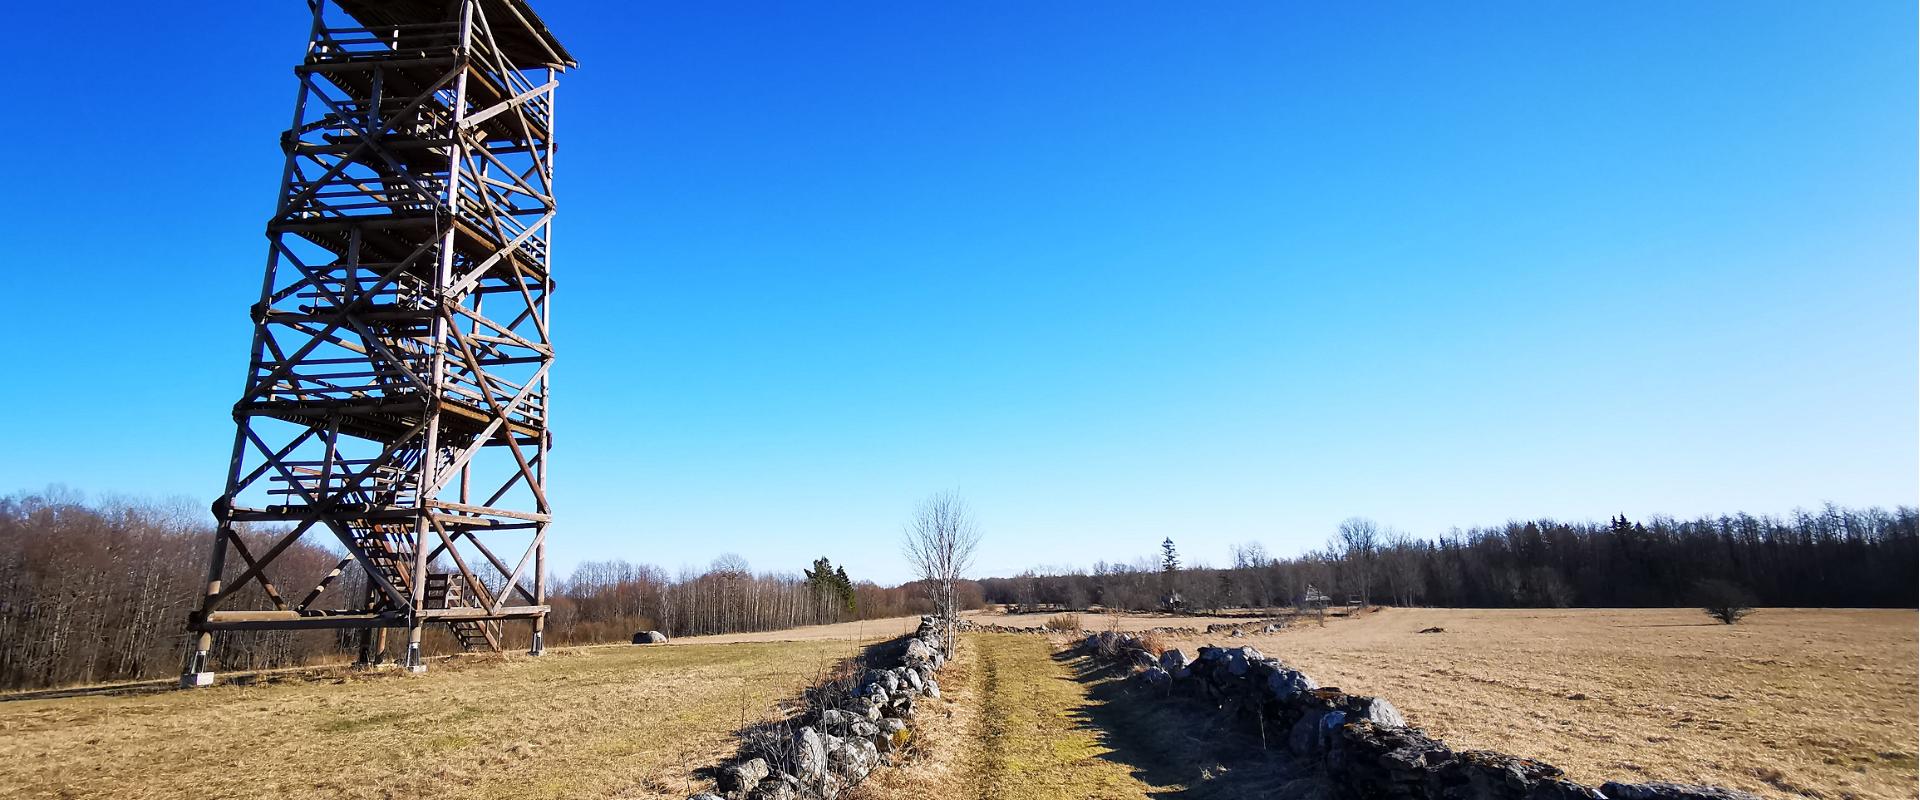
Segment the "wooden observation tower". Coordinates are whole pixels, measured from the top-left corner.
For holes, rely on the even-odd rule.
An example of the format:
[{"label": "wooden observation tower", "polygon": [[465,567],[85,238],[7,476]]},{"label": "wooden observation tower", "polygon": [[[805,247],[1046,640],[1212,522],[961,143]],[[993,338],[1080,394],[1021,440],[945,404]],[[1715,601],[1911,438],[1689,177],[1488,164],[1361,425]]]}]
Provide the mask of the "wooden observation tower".
[{"label": "wooden observation tower", "polygon": [[[545,485],[549,448],[551,260],[556,76],[575,62],[523,0],[312,0],[312,25],[292,125],[280,138],[286,157],[276,210],[266,230],[270,246],[244,391],[232,410],[238,427],[224,493],[213,505],[217,521],[206,596],[187,624],[197,635],[182,684],[210,684],[209,653],[215,631],[359,629],[363,663],[380,661],[388,628],[408,629],[404,666],[423,670],[420,643],[425,626],[447,624],[463,648],[501,649],[507,620],[529,621],[531,652],[540,654],[545,616],[544,539],[551,515]],[[317,535],[345,554],[329,574],[290,585],[274,562],[297,540]],[[232,596],[252,583],[266,599],[238,609]]]}]

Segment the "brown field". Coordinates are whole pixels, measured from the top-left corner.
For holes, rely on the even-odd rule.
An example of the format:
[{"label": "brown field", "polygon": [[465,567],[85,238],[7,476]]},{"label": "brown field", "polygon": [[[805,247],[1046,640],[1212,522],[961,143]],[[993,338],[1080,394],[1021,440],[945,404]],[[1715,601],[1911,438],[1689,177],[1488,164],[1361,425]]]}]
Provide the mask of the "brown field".
[{"label": "brown field", "polygon": [[[666,647],[604,646],[561,650],[541,660],[519,656],[452,659],[422,676],[326,670],[263,677],[258,684],[191,691],[0,702],[0,797],[648,798],[678,800],[709,785],[700,771],[734,752],[737,730],[760,719],[863,643],[905,633],[913,618],[681,641]],[[1584,782],[1661,779],[1730,785],[1774,798],[1889,800],[1915,797],[1916,612],[1765,609],[1737,627],[1714,625],[1692,610],[1483,611],[1392,609],[1236,640],[1195,634],[1171,637],[1179,646],[1250,643],[1346,690],[1390,697],[1419,726],[1461,748],[1495,749],[1550,761]],[[1139,697],[1140,688],[1059,651],[1066,636],[968,634],[943,678],[944,699],[925,703],[915,753],[907,768],[881,771],[858,792],[866,800],[1063,800],[1160,796],[1325,798],[1331,794],[1319,778],[1187,705]],[[1201,626],[1221,619],[1127,616],[1119,627]],[[1105,629],[1112,618],[1088,614],[1088,629]]]},{"label": "brown field", "polygon": [[828,666],[859,651],[858,643],[815,629],[808,641],[580,648],[535,659],[522,656],[468,658],[436,663],[426,675],[334,671],[254,685],[137,695],[73,697],[0,703],[0,798],[398,797],[419,798],[684,798],[708,785],[695,771],[734,752],[736,730],[793,697]]},{"label": "brown field", "polygon": [[[1252,623],[1266,618],[1259,616],[1207,616],[1143,613],[1110,614],[1097,611],[1075,612],[1081,618],[1083,629],[1090,632],[1112,630],[1133,632],[1162,627],[1186,628],[1195,631],[1203,630],[1209,625],[1220,623]],[[979,623],[1018,627],[1041,627],[1051,618],[1064,612],[1042,612],[1018,614],[1007,614],[996,611],[967,612],[965,617]]]},{"label": "brown field", "polygon": [[[1231,639],[1190,634],[1172,640],[1189,651],[1203,643],[1254,645],[1348,691],[1388,696],[1417,724],[1457,747],[1494,749],[1553,762],[1582,782],[1669,780],[1732,786],[1772,798],[1891,800],[1915,797],[1916,615],[1914,611],[1763,610],[1736,627],[1711,623],[1696,610],[1385,610],[1267,635]],[[874,800],[943,800],[1177,796],[1202,798],[1330,796],[1326,789],[1280,756],[1245,747],[1246,732],[1223,730],[1191,705],[1140,698],[1137,685],[1118,682],[1059,652],[1068,636],[968,635],[948,677],[946,713],[925,722],[925,761],[881,777],[868,792]],[[1159,627],[1166,617],[1123,619],[1122,629]],[[1445,633],[1418,634],[1435,625]]]},{"label": "brown field", "polygon": [[916,630],[920,616],[902,616],[898,617],[801,627],[771,631],[684,637],[673,640],[669,644],[723,644],[757,642],[781,642],[834,640],[868,642],[880,639],[907,635]]},{"label": "brown field", "polygon": [[[1490,748],[1551,762],[1582,782],[1664,780],[1727,785],[1775,798],[1914,798],[1916,794],[1916,613],[1912,611],[1763,609],[1735,627],[1710,622],[1698,610],[1452,610],[1388,609],[1357,618],[1220,643],[1251,644],[1347,691],[1388,697],[1414,722],[1458,748]],[[1444,634],[1417,634],[1429,626],[1445,627]]]}]

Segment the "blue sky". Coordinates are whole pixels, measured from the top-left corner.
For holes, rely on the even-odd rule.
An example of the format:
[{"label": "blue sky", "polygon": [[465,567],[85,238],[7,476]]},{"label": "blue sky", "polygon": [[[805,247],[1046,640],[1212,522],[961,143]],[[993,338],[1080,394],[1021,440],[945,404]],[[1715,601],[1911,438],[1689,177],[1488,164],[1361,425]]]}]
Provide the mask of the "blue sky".
[{"label": "blue sky", "polygon": [[[559,96],[554,500],[556,567],[612,556],[676,567],[736,551],[760,569],[796,569],[824,552],[859,578],[904,579],[898,531],[919,497],[946,488],[970,498],[986,530],[979,572],[1142,557],[1171,535],[1191,561],[1224,562],[1229,543],[1256,540],[1287,555],[1319,544],[1351,514],[1421,534],[1515,518],[1782,511],[1820,504],[1916,503],[1916,20],[1912,3],[1424,4],[538,2],[536,6],[582,62]],[[2,487],[211,499],[220,490],[276,179],[305,31],[302,2],[188,5],[166,16],[96,15],[48,3],[14,14],[0,59],[17,76],[14,119],[45,119],[50,132],[9,159],[6,316],[16,346]],[[74,30],[97,37],[75,56]]]}]

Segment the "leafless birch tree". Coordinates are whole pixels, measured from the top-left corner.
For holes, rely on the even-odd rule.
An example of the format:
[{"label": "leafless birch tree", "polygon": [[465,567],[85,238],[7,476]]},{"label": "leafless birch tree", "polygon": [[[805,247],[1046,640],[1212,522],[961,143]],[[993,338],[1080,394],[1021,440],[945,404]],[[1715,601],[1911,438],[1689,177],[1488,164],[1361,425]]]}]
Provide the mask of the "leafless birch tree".
[{"label": "leafless birch tree", "polygon": [[981,535],[967,503],[954,492],[939,492],[921,503],[913,520],[905,530],[904,553],[925,585],[938,615],[946,629],[943,644],[950,658],[953,651],[954,629],[959,613],[956,583],[971,565]]}]

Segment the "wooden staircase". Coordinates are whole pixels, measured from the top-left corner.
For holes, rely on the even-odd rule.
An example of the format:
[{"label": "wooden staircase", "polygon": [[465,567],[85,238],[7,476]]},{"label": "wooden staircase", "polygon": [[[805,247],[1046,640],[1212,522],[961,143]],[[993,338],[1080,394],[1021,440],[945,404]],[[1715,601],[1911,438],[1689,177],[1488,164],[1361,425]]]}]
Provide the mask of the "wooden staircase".
[{"label": "wooden staircase", "polygon": [[[454,620],[448,622],[464,651],[483,650],[500,651],[500,622],[496,620]],[[430,573],[427,577],[427,609],[437,609],[467,607],[466,594],[461,590],[465,585],[464,581],[457,580],[454,573]],[[483,588],[475,599],[477,608],[492,605]]]}]

